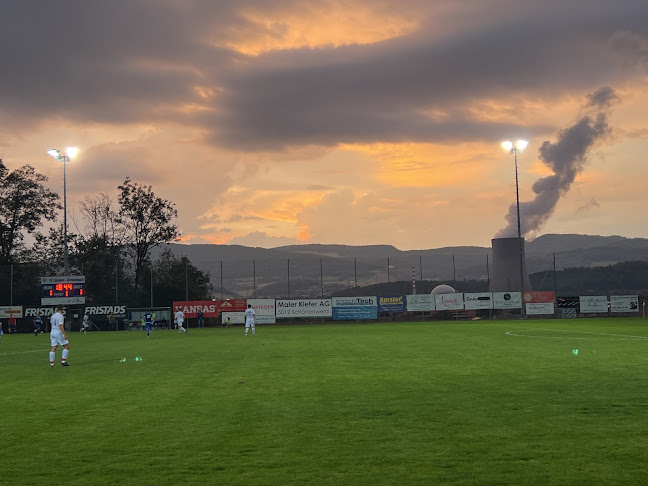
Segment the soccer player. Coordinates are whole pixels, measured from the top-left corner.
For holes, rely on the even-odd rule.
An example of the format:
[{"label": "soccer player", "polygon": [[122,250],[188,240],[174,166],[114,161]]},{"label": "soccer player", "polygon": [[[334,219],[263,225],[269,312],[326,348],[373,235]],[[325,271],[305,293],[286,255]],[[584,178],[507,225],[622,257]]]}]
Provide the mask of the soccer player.
[{"label": "soccer player", "polygon": [[41,331],[42,329],[42,320],[41,316],[35,316],[33,321],[34,325],[34,333],[36,337]]},{"label": "soccer player", "polygon": [[153,324],[155,318],[155,314],[150,311],[148,311],[143,317],[144,322],[146,331],[147,333],[147,338],[149,338],[150,334]]},{"label": "soccer player", "polygon": [[50,321],[51,325],[50,339],[51,341],[51,350],[49,354],[50,367],[54,367],[55,353],[59,345],[63,346],[61,366],[69,366],[67,359],[69,351],[69,342],[64,327],[64,315],[63,317],[64,306],[60,303],[57,307],[56,311],[52,316]]},{"label": "soccer player", "polygon": [[87,312],[86,312],[83,318],[81,327],[80,331],[82,331],[85,335],[86,333],[86,332],[89,327],[89,322],[88,324],[89,318]]},{"label": "soccer player", "polygon": [[17,333],[16,320],[15,316],[13,314],[9,316],[8,325],[8,330],[9,334],[15,334]]},{"label": "soccer player", "polygon": [[187,331],[183,326],[184,316],[183,312],[179,309],[178,309],[175,315],[176,324],[177,324],[178,333],[182,332],[186,333]]},{"label": "soccer player", "polygon": [[252,335],[255,335],[256,315],[255,311],[249,303],[248,307],[245,312],[245,336],[248,337],[248,331],[251,326],[252,329]]}]

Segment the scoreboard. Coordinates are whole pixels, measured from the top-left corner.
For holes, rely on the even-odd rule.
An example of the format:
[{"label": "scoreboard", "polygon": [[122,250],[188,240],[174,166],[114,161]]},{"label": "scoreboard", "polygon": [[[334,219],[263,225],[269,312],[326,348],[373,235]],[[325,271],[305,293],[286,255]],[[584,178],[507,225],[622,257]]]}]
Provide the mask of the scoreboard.
[{"label": "scoreboard", "polygon": [[63,276],[41,277],[41,305],[76,304],[85,304],[85,276],[78,276]]}]

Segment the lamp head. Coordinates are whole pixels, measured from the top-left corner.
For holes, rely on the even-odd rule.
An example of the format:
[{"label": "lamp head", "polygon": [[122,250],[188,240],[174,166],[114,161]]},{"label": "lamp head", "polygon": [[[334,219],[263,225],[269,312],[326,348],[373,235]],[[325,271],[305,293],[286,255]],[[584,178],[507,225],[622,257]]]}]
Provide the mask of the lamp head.
[{"label": "lamp head", "polygon": [[60,156],[60,151],[57,149],[51,149],[47,151],[48,154],[55,158],[59,158]]},{"label": "lamp head", "polygon": [[515,142],[508,141],[502,142],[502,147],[508,151],[512,154],[515,152],[520,152],[524,150],[528,146],[528,142],[524,140],[520,139]]},{"label": "lamp head", "polygon": [[77,155],[78,151],[79,150],[75,147],[69,147],[66,149],[66,153],[70,159],[73,158]]}]

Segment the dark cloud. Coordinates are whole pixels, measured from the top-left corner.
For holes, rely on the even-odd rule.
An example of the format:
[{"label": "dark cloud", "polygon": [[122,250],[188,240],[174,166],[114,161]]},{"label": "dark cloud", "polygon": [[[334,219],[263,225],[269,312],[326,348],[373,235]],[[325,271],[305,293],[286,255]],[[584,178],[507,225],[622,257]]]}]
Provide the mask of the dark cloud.
[{"label": "dark cloud", "polygon": [[[0,83],[0,120],[12,120],[14,125],[51,119],[104,123],[161,122],[200,126],[210,130],[212,143],[241,150],[280,149],[293,146],[384,141],[460,141],[468,138],[499,139],[503,133],[519,133],[520,127],[478,119],[468,110],[474,99],[524,95],[548,97],[610,83],[619,75],[615,48],[639,52],[629,36],[646,36],[647,2],[635,0],[591,0],[586,10],[553,0],[521,9],[511,0],[493,0],[470,3],[406,1],[401,3],[421,25],[418,31],[402,37],[371,44],[269,52],[253,58],[227,49],[228,39],[265,28],[248,20],[243,11],[307,10],[318,2],[242,0],[237,2],[201,0],[116,0],[108,2],[61,0],[55,2],[0,0],[0,59],[4,60]],[[355,2],[386,14],[395,8],[388,2]],[[211,109],[207,114],[189,114],[178,109],[191,103]],[[195,90],[198,85],[217,93],[210,100],[202,99]],[[447,115],[439,119],[428,117],[427,110],[439,110]],[[531,133],[548,129],[528,123],[525,129]],[[627,35],[610,44],[610,38],[623,30]]]},{"label": "dark cloud", "polygon": [[168,104],[181,100],[190,101],[197,97],[190,89],[200,81],[199,67],[203,64],[215,67],[224,65],[233,58],[233,53],[207,46],[203,37],[213,28],[218,29],[223,23],[236,22],[238,17],[225,1],[212,8],[209,2],[172,2],[141,0],[118,0],[107,2],[76,0],[63,0],[55,2],[28,0],[17,2],[3,0],[0,18],[0,58],[4,61],[0,78],[0,112],[10,112],[20,118],[64,118],[74,121],[114,122],[148,120],[165,115],[164,110]]},{"label": "dark cloud", "polygon": [[610,45],[624,60],[627,65],[648,67],[648,35],[640,35],[626,30],[622,30],[614,34],[610,39]]},{"label": "dark cloud", "polygon": [[[227,73],[223,80],[223,93],[216,112],[205,116],[204,122],[214,127],[214,143],[238,147],[269,149],[295,144],[332,144],[342,142],[458,141],[469,139],[497,140],[505,133],[519,133],[521,128],[477,119],[467,109],[477,99],[523,96],[527,94],[553,99],[575,90],[580,92],[621,77],[618,58],[608,47],[608,40],[621,25],[631,25],[637,29],[647,29],[640,19],[648,16],[648,4],[630,1],[613,4],[595,2],[597,7],[586,11],[559,7],[557,16],[548,3],[545,15],[533,11],[526,17],[502,17],[498,20],[441,39],[421,34],[368,46],[350,46],[324,51],[300,50],[270,54],[242,69]],[[450,115],[439,119],[428,117],[425,110],[437,110]],[[531,134],[547,130],[531,123],[525,130]]]},{"label": "dark cloud", "polygon": [[598,202],[595,198],[591,198],[591,199],[582,205],[576,210],[576,214],[580,215],[586,213],[590,211],[594,208],[600,208],[600,204]]}]

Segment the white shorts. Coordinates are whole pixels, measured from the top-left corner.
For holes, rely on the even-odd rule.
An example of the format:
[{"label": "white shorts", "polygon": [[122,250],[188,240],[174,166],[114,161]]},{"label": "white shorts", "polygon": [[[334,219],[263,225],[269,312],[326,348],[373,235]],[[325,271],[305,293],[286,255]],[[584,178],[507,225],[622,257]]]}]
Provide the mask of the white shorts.
[{"label": "white shorts", "polygon": [[246,321],[245,326],[247,328],[251,327],[255,327],[255,322],[253,321]]},{"label": "white shorts", "polygon": [[183,327],[183,321],[178,321],[177,325],[179,326],[177,327]]},{"label": "white shorts", "polygon": [[63,334],[60,332],[50,332],[51,347],[59,345],[62,346],[69,343],[68,339],[64,339]]}]

